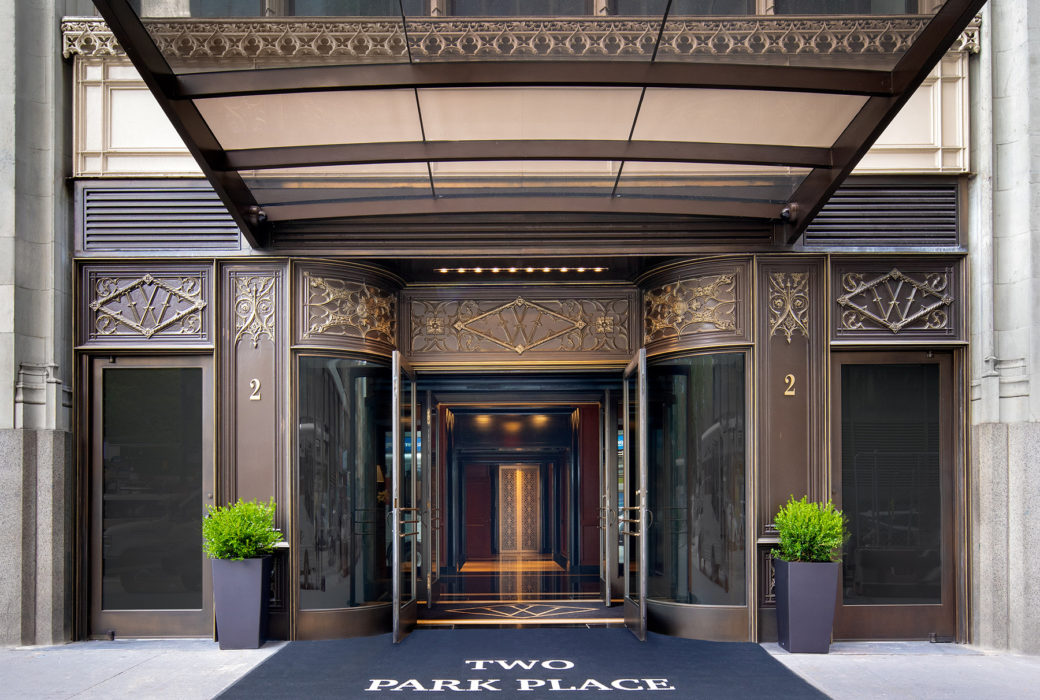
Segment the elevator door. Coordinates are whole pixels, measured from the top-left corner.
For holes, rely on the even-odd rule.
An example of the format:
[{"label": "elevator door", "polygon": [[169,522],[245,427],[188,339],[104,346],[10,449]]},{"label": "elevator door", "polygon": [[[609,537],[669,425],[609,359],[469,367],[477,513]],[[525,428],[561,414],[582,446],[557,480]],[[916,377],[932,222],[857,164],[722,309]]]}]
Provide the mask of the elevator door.
[{"label": "elevator door", "polygon": [[539,553],[541,549],[541,509],[542,491],[539,465],[519,465],[503,465],[499,466],[498,491],[498,538],[500,554],[507,556]]}]

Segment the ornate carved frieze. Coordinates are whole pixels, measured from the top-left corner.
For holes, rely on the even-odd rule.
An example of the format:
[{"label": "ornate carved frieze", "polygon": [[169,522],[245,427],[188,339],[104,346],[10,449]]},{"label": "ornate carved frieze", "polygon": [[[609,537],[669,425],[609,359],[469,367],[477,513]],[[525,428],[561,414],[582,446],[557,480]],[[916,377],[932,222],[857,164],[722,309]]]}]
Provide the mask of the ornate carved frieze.
[{"label": "ornate carved frieze", "polygon": [[385,291],[363,282],[304,272],[303,279],[305,298],[303,309],[303,339],[310,339],[320,336],[334,336],[351,337],[366,341],[375,341],[394,347],[396,334],[396,299],[394,293]]},{"label": "ornate carved frieze", "polygon": [[206,344],[210,342],[209,319],[209,285],[210,273],[208,268],[157,268],[148,270],[108,267],[90,267],[83,270],[86,306],[82,341],[86,343],[172,342],[179,344]]},{"label": "ornate carved frieze", "polygon": [[548,296],[538,290],[526,290],[514,295],[489,295],[478,293],[455,295],[447,299],[434,296],[413,296],[408,300],[410,350],[413,357],[428,355],[499,355],[512,358],[545,357],[550,354],[559,354],[563,357],[578,353],[623,358],[632,352],[631,326],[633,294],[608,296]]},{"label": "ornate carved frieze", "polygon": [[[590,59],[653,54],[661,23],[656,18],[570,18],[473,19],[409,18],[407,38],[401,22],[382,19],[327,20],[284,18],[257,20],[145,20],[147,29],[165,55],[172,60],[292,58],[316,61],[331,59],[407,58],[422,59],[465,56],[495,58],[540,56]],[[659,55],[674,57],[817,54],[821,56],[903,53],[930,18],[925,16],[850,17],[834,16],[803,17],[759,16],[743,18],[711,19],[691,18],[670,20],[660,36]],[[102,19],[70,18],[62,23],[64,55],[106,56],[124,54]],[[977,50],[978,29],[970,27],[954,49]]]},{"label": "ornate carved frieze", "polygon": [[661,340],[717,331],[733,331],[737,330],[736,317],[737,306],[736,273],[727,273],[679,280],[647,291],[644,298],[644,342],[648,344]]},{"label": "ornate carved frieze", "polygon": [[238,345],[241,341],[246,340],[256,349],[263,339],[274,345],[277,320],[276,277],[272,275],[236,271],[231,273],[230,279],[233,283],[235,323],[234,345]]},{"label": "ornate carved frieze", "polygon": [[840,293],[836,300],[838,307],[838,335],[877,334],[893,335],[907,332],[930,335],[940,334],[955,335],[955,288],[953,267],[937,267],[930,270],[905,271],[897,267],[880,272],[847,270],[839,272]]},{"label": "ornate carved frieze", "polygon": [[809,339],[809,297],[808,272],[770,272],[769,277],[769,298],[768,305],[769,311],[770,337],[781,333],[786,339],[786,343],[790,344],[793,336],[796,332]]}]

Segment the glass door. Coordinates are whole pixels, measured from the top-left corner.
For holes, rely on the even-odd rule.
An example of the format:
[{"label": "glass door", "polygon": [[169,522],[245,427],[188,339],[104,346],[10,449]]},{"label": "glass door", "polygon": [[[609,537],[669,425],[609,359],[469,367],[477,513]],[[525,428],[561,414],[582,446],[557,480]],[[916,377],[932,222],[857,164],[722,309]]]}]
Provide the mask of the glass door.
[{"label": "glass door", "polygon": [[649,512],[647,508],[646,379],[646,349],[641,347],[625,370],[623,376],[622,408],[623,418],[623,460],[624,464],[622,492],[625,504],[618,508],[619,529],[624,538],[623,572],[624,576],[624,617],[626,626],[642,641],[646,640],[647,622],[647,576]]},{"label": "glass door", "polygon": [[91,635],[146,636],[204,636],[212,633],[212,598],[209,560],[203,554],[200,532],[205,506],[213,504],[212,374],[209,359],[189,357],[147,358],[113,357],[93,360],[92,373],[91,529]]},{"label": "glass door", "polygon": [[617,575],[619,547],[618,524],[618,466],[617,393],[608,389],[604,393],[601,414],[601,439],[599,515],[600,542],[599,540],[600,584],[604,605],[610,607],[614,593],[620,591],[615,582]]},{"label": "glass door", "polygon": [[442,523],[441,502],[441,486],[439,458],[439,432],[435,426],[437,412],[433,404],[432,392],[426,391],[424,398],[422,411],[423,421],[420,427],[420,479],[422,495],[422,525],[419,570],[424,581],[427,608],[432,608],[437,604],[440,590],[440,562],[441,558],[440,543]]},{"label": "glass door", "polygon": [[417,434],[417,395],[414,374],[398,351],[394,351],[392,358],[392,460],[391,480],[392,508],[392,569],[393,641],[398,643],[414,628],[417,617],[417,559],[421,518],[417,498]]}]

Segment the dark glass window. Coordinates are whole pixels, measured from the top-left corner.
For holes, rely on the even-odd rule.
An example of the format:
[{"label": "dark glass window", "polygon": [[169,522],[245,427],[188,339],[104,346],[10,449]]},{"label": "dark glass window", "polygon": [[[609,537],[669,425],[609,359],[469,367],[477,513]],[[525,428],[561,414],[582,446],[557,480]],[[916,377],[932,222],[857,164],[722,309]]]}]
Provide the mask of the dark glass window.
[{"label": "dark glass window", "polygon": [[776,15],[886,15],[913,14],[918,11],[918,0],[775,0],[774,11]]},{"label": "dark glass window", "polygon": [[102,396],[102,608],[106,610],[181,610],[202,608],[202,573],[203,557],[201,548],[203,443],[202,408],[202,370],[198,368],[114,368],[104,370]]},{"label": "dark glass window", "polygon": [[906,604],[939,603],[942,576],[941,529],[939,370],[935,364],[851,365],[841,367],[841,430],[842,506],[852,531],[843,554],[843,588],[845,604]]},{"label": "dark glass window", "polygon": [[364,360],[304,357],[299,360],[299,401],[297,413],[298,475],[296,509],[301,609],[346,608],[390,599],[390,535],[387,516],[391,490],[389,455],[391,425],[391,381],[389,368]]},{"label": "dark glass window", "polygon": [[524,16],[579,16],[591,14],[590,3],[585,0],[453,0],[450,5],[450,13],[455,16],[501,16],[505,17]]},{"label": "dark glass window", "polygon": [[[669,13],[670,18],[686,16],[706,16],[751,15],[755,14],[755,5],[754,0],[673,0]],[[611,13],[620,16],[663,16],[664,11],[667,4],[664,0],[615,0],[610,6]]]},{"label": "dark glass window", "polygon": [[744,605],[746,598],[745,526],[746,478],[746,414],[744,354],[740,353],[721,353],[658,361],[648,366],[647,404],[649,509],[654,513],[649,542],[648,598],[691,604],[724,605]]}]

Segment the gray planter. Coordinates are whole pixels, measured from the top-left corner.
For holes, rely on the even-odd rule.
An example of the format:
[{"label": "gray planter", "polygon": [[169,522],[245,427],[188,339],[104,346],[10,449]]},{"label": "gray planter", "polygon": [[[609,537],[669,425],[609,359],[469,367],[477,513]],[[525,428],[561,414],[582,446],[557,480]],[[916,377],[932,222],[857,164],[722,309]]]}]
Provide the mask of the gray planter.
[{"label": "gray planter", "polygon": [[832,631],[838,585],[840,562],[790,562],[774,559],[778,641],[780,646],[790,652],[801,653],[828,653]]},{"label": "gray planter", "polygon": [[213,559],[212,564],[213,588],[217,635],[220,649],[255,649],[260,647],[266,640],[271,568],[271,556],[238,561]]}]

